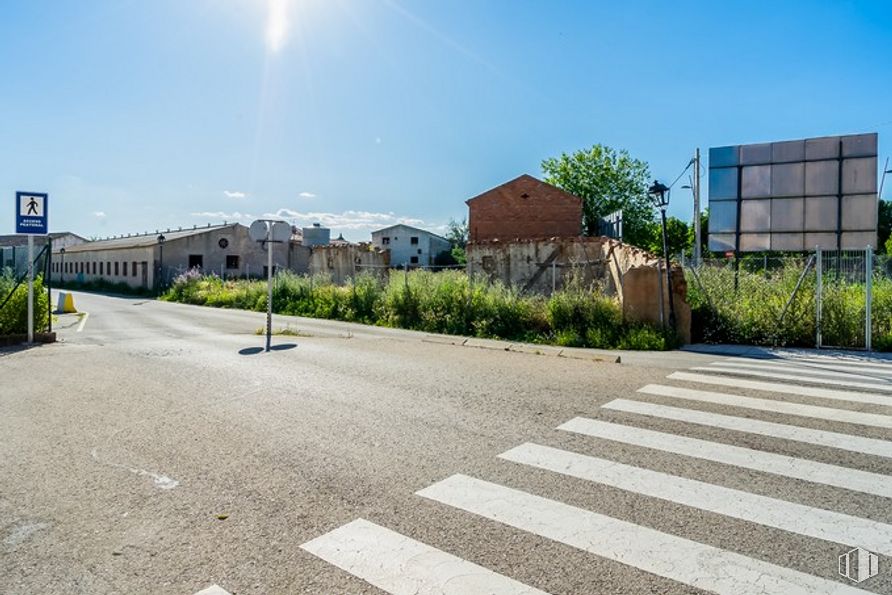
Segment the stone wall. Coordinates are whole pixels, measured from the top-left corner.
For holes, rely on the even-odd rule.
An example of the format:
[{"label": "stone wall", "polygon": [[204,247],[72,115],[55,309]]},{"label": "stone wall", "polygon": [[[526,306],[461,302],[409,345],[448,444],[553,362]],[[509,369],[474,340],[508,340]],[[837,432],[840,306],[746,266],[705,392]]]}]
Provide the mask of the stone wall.
[{"label": "stone wall", "polygon": [[370,273],[378,275],[387,275],[389,262],[388,253],[374,248],[367,244],[341,245],[314,246],[309,256],[308,266],[310,275],[323,274],[330,276],[335,283],[342,284],[360,273]]},{"label": "stone wall", "polygon": [[[553,289],[561,289],[572,279],[577,279],[585,286],[598,285],[606,294],[614,296],[620,301],[625,320],[660,324],[669,317],[669,296],[664,265],[659,258],[641,249],[604,237],[574,237],[570,238],[553,238],[504,242],[497,241],[472,243],[467,246],[468,272],[472,275],[480,275],[520,287],[523,291],[548,295]],[[673,264],[672,281],[677,330],[685,342],[690,342],[690,309],[686,302],[686,284],[682,268]]]}]

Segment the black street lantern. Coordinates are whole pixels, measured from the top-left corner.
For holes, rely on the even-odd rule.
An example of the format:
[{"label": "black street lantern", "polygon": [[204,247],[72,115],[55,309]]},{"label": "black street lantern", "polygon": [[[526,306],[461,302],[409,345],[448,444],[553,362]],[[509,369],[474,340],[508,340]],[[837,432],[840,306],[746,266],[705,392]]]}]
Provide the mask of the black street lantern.
[{"label": "black street lantern", "polygon": [[159,248],[159,256],[158,279],[157,283],[159,288],[163,288],[163,245],[166,239],[163,234],[159,234],[157,237]]},{"label": "black street lantern", "polygon": [[670,258],[668,248],[666,210],[669,204],[669,188],[655,179],[653,185],[648,189],[648,194],[654,207],[660,210],[661,218],[662,244],[666,267],[667,289],[669,305],[669,325],[674,331],[675,327],[675,319],[674,304],[672,282]]},{"label": "black street lantern", "polygon": [[65,273],[64,264],[64,257],[66,250],[63,246],[60,251],[60,283],[64,283],[64,271]]}]

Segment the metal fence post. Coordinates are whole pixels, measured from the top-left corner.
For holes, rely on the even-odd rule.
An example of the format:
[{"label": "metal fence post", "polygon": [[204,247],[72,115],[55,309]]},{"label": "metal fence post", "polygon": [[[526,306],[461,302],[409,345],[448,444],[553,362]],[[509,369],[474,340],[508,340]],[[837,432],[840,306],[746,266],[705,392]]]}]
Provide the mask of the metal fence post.
[{"label": "metal fence post", "polygon": [[554,260],[553,259],[551,269],[552,267],[552,293],[554,293],[556,289],[556,260]]},{"label": "metal fence post", "polygon": [[873,249],[869,244],[865,251],[865,343],[866,349],[869,353],[872,349],[872,291]]},{"label": "metal fence post", "polygon": [[816,331],[816,346],[819,350],[822,346],[822,297],[823,275],[823,267],[822,250],[820,246],[816,246]]}]

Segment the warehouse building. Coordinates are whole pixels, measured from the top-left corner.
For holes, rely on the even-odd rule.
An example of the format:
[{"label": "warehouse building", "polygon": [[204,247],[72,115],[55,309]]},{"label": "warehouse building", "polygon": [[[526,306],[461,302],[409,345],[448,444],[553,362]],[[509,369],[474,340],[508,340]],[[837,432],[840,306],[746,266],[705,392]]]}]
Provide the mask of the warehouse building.
[{"label": "warehouse building", "polygon": [[[150,289],[168,285],[178,275],[190,269],[197,269],[207,274],[213,273],[224,278],[266,275],[267,255],[264,246],[250,239],[247,226],[235,223],[187,229],[164,230],[151,233],[113,237],[53,250],[52,273],[53,280],[82,283],[101,280],[113,283],[125,283],[134,288]],[[286,244],[274,244],[273,249],[274,270],[289,269],[298,273],[307,273],[310,250],[293,241]]]}]

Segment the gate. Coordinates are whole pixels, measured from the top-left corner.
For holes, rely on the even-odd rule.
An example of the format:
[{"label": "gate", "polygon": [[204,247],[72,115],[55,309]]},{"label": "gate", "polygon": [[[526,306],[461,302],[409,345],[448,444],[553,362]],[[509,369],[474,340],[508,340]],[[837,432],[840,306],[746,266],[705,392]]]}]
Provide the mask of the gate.
[{"label": "gate", "polygon": [[816,265],[816,280],[815,293],[816,347],[872,350],[873,323],[872,318],[872,295],[874,276],[873,250],[869,246],[862,250],[839,250],[825,251],[819,248],[815,251]]}]

